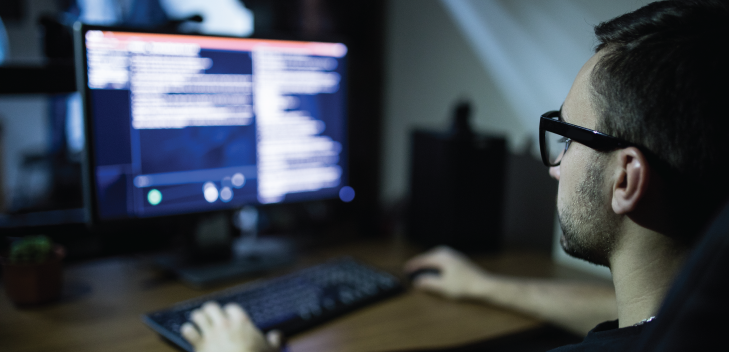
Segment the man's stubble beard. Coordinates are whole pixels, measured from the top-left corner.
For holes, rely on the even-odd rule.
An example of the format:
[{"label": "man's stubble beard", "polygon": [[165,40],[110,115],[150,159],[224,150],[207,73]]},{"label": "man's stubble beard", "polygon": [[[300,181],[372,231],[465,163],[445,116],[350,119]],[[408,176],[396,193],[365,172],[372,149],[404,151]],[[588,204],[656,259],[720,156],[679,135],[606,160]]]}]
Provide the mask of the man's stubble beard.
[{"label": "man's stubble beard", "polygon": [[568,204],[563,204],[559,211],[559,221],[563,234],[560,243],[566,253],[576,258],[585,260],[591,263],[609,267],[609,259],[615,248],[617,235],[619,231],[619,219],[612,209],[609,195],[605,194],[606,190],[604,186],[603,175],[606,161],[600,154],[587,168],[584,179],[580,181],[576,195]]}]

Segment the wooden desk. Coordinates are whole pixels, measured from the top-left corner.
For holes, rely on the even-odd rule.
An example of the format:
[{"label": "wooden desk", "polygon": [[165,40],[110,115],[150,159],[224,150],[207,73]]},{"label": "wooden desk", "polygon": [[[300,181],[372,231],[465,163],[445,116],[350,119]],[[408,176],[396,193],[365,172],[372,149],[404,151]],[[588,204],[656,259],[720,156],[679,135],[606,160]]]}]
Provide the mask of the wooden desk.
[{"label": "wooden desk", "polygon": [[[65,267],[65,281],[67,290],[76,292],[64,301],[43,307],[21,310],[14,307],[8,300],[3,290],[0,294],[0,351],[176,351],[142,323],[140,316],[146,312],[166,307],[174,303],[221,289],[197,290],[187,287],[176,281],[161,279],[148,258],[119,257]],[[411,291],[387,301],[365,308],[293,337],[289,342],[291,352],[354,351],[387,351],[454,346],[524,330],[539,326],[541,321],[503,309],[481,304],[449,301],[422,293]],[[276,275],[346,254],[362,259],[392,272],[399,272],[404,262],[418,252],[414,247],[396,241],[368,240],[316,250],[303,255],[295,267],[271,274]],[[500,273],[549,277],[580,277],[579,273],[553,265],[548,255],[524,253],[507,253],[475,259],[486,268]]]}]

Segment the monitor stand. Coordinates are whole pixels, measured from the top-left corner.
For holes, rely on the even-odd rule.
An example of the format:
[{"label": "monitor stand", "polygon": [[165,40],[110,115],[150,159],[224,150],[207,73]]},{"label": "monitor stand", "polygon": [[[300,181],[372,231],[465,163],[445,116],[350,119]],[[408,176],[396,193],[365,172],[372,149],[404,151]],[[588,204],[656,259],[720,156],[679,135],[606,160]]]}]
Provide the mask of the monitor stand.
[{"label": "monitor stand", "polygon": [[234,226],[241,231],[241,236],[234,239],[230,235],[230,226],[231,220],[228,213],[216,214],[200,220],[194,234],[194,244],[182,254],[172,254],[159,256],[156,263],[171,271],[184,283],[196,288],[204,288],[260,273],[293,264],[294,260],[294,249],[292,243],[284,239],[267,237],[261,239],[256,231],[258,221],[258,210],[253,207],[245,207],[234,214]]}]

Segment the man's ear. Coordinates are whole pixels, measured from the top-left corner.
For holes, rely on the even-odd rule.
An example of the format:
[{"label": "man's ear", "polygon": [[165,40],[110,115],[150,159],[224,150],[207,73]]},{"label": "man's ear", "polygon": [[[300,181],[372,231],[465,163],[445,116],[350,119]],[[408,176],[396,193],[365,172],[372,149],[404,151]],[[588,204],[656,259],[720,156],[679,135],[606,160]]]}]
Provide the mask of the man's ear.
[{"label": "man's ear", "polygon": [[633,211],[639,202],[646,194],[649,183],[650,173],[649,166],[646,159],[639,149],[634,147],[629,147],[618,151],[618,163],[617,168],[618,176],[614,181],[612,191],[612,205],[613,211],[617,214],[625,214]]}]

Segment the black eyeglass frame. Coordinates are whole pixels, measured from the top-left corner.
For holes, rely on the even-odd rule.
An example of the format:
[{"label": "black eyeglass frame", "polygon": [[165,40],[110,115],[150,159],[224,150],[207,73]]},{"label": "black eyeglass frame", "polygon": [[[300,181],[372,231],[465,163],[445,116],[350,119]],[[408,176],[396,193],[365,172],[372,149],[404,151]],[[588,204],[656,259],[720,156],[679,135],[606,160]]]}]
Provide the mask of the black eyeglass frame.
[{"label": "black eyeglass frame", "polygon": [[583,127],[575,125],[559,120],[560,116],[560,111],[549,111],[540,116],[540,131],[539,138],[541,154],[544,165],[550,167],[560,165],[560,160],[554,163],[550,159],[549,152],[545,145],[545,132],[548,131],[562,136],[596,150],[601,151],[610,151],[636,145],[634,145],[619,138],[615,137],[593,130]]}]

